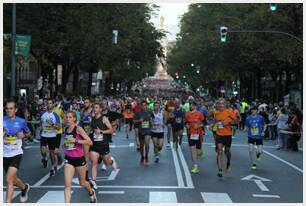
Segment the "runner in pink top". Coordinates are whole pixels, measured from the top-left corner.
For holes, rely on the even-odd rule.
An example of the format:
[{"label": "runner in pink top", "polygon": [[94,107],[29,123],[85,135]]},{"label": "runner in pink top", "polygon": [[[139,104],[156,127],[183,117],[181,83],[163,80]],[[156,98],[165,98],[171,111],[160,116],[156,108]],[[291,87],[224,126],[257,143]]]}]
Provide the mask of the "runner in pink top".
[{"label": "runner in pink top", "polygon": [[75,111],[69,111],[66,116],[66,123],[67,127],[65,130],[65,139],[63,147],[64,147],[65,159],[65,167],[64,171],[65,179],[65,189],[64,193],[65,199],[65,203],[71,203],[71,197],[72,179],[76,170],[78,172],[79,180],[80,185],[88,191],[90,199],[90,203],[96,203],[97,201],[95,190],[91,187],[90,183],[86,179],[86,162],[83,149],[83,145],[92,145],[92,141],[81,126],[77,126],[77,117]]}]

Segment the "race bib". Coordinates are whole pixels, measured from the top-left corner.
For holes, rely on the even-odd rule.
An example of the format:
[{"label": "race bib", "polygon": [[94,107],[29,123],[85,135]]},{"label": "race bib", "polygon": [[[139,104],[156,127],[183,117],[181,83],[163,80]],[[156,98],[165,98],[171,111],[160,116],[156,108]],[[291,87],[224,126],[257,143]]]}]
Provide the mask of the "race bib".
[{"label": "race bib", "polygon": [[258,127],[255,127],[251,128],[251,133],[254,137],[255,136],[259,135],[259,131]]},{"label": "race bib", "polygon": [[47,133],[52,133],[53,132],[53,128],[50,126],[43,126],[43,131]]},{"label": "race bib", "polygon": [[183,123],[182,122],[182,118],[181,117],[177,117],[176,119],[176,123],[179,124]]},{"label": "race bib", "polygon": [[150,127],[149,122],[150,121],[143,121],[142,124],[141,124],[143,129],[148,129]]},{"label": "race bib", "polygon": [[224,126],[222,122],[220,121],[218,121],[217,124],[217,128],[222,129],[224,128]]},{"label": "race bib", "polygon": [[103,135],[101,134],[97,135],[95,132],[93,137],[94,139],[94,141],[99,142],[99,141],[103,141]]},{"label": "race bib", "polygon": [[7,145],[17,145],[17,136],[7,136],[4,141],[4,144]]},{"label": "race bib", "polygon": [[191,134],[190,139],[193,140],[199,140],[199,134]]},{"label": "race bib", "polygon": [[68,137],[72,137],[72,135],[67,136],[69,135],[67,135],[65,138],[64,145],[66,150],[74,150],[75,148],[75,142],[69,140]]}]

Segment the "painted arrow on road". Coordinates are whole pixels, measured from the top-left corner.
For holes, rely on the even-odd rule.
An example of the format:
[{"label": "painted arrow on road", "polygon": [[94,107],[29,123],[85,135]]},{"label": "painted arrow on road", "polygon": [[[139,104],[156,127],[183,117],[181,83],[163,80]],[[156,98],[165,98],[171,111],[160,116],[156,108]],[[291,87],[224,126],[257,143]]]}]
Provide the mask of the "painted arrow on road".
[{"label": "painted arrow on road", "polygon": [[241,179],[241,180],[254,181],[257,186],[258,186],[261,191],[269,191],[269,190],[263,183],[263,181],[267,181],[271,182],[271,180],[266,178],[260,177],[252,174],[250,175],[249,175]]}]

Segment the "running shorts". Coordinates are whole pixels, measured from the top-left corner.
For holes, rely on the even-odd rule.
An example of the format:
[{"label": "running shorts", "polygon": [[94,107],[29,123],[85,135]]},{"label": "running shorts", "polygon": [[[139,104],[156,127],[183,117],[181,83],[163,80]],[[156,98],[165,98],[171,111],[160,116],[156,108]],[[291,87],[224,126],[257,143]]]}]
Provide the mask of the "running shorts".
[{"label": "running shorts", "polygon": [[263,145],[263,140],[261,139],[253,139],[249,137],[248,140],[248,144],[254,144],[259,145]]},{"label": "running shorts", "polygon": [[215,141],[216,141],[216,145],[220,143],[224,145],[224,146],[231,147],[232,141],[232,136],[216,136]]},{"label": "running shorts", "polygon": [[40,146],[48,146],[49,150],[55,150],[55,148],[58,148],[60,147],[57,147],[58,143],[57,137],[51,137],[45,138],[47,137],[41,137],[40,144]]},{"label": "running shorts", "polygon": [[89,149],[90,153],[92,151],[98,153],[102,156],[104,156],[110,153],[110,150],[108,142],[107,144],[103,143],[95,143],[91,146],[90,147],[90,151]]},{"label": "running shorts", "polygon": [[21,163],[22,155],[23,154],[18,154],[20,155],[17,155],[13,157],[3,157],[3,167],[5,172],[7,173],[9,167],[14,167],[18,169],[19,169],[20,163]]},{"label": "running shorts", "polygon": [[86,165],[86,161],[84,156],[80,157],[71,157],[66,155],[65,158],[65,164],[69,164],[73,166],[74,167],[78,167]]},{"label": "running shorts", "polygon": [[159,139],[164,138],[164,133],[159,133],[151,132],[151,137],[154,138],[154,137]]}]

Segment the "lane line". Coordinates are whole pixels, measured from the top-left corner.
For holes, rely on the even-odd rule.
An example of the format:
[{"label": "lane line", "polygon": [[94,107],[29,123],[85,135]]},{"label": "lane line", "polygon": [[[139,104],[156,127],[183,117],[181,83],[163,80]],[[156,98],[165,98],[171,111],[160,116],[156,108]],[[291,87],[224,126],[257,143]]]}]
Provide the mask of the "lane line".
[{"label": "lane line", "polygon": [[184,171],[186,179],[188,189],[189,188],[194,188],[194,185],[191,177],[191,173],[190,172],[187,164],[182,151],[180,146],[179,145],[178,150],[181,161]]},{"label": "lane line", "polygon": [[269,189],[265,186],[261,180],[254,180],[254,181],[258,187],[259,187],[261,191],[269,191]]},{"label": "lane line", "polygon": [[114,180],[115,180],[115,179],[118,174],[120,170],[121,169],[117,169],[116,171],[113,170],[108,178],[109,181]]},{"label": "lane line", "polygon": [[174,150],[173,148],[173,144],[171,141],[171,148],[174,162],[177,179],[178,185],[180,187],[185,187],[183,178],[181,169],[179,163],[178,159],[177,154]]},{"label": "lane line", "polygon": [[149,195],[149,203],[177,203],[177,199],[176,192],[150,192]]},{"label": "lane line", "polygon": [[[123,188],[141,189],[194,189],[192,188],[187,187],[169,186],[138,186],[120,185],[102,185],[100,186],[98,185],[99,188],[120,188],[125,189]],[[31,186],[31,188],[41,188],[60,189],[66,187],[63,185],[41,185],[39,186]],[[77,185],[73,185],[72,188],[82,188],[81,186]]]},{"label": "lane line", "polygon": [[[34,187],[39,186],[49,179],[50,175],[50,173],[47,173],[45,176],[40,179],[37,183],[33,185]],[[64,163],[61,163],[63,164],[58,167],[58,172],[64,165]]]},{"label": "lane line", "polygon": [[201,192],[202,197],[205,203],[232,203],[232,201],[228,194],[229,193],[213,193]]},{"label": "lane line", "polygon": [[268,198],[280,198],[280,196],[278,195],[270,195],[258,194],[254,194],[251,196],[255,197],[259,197]]},{"label": "lane line", "polygon": [[125,194],[125,191],[99,191],[98,194]]},{"label": "lane line", "polygon": [[296,170],[302,173],[303,173],[303,170],[289,162],[271,153],[265,150],[263,150],[263,152],[280,161],[286,164]]}]

